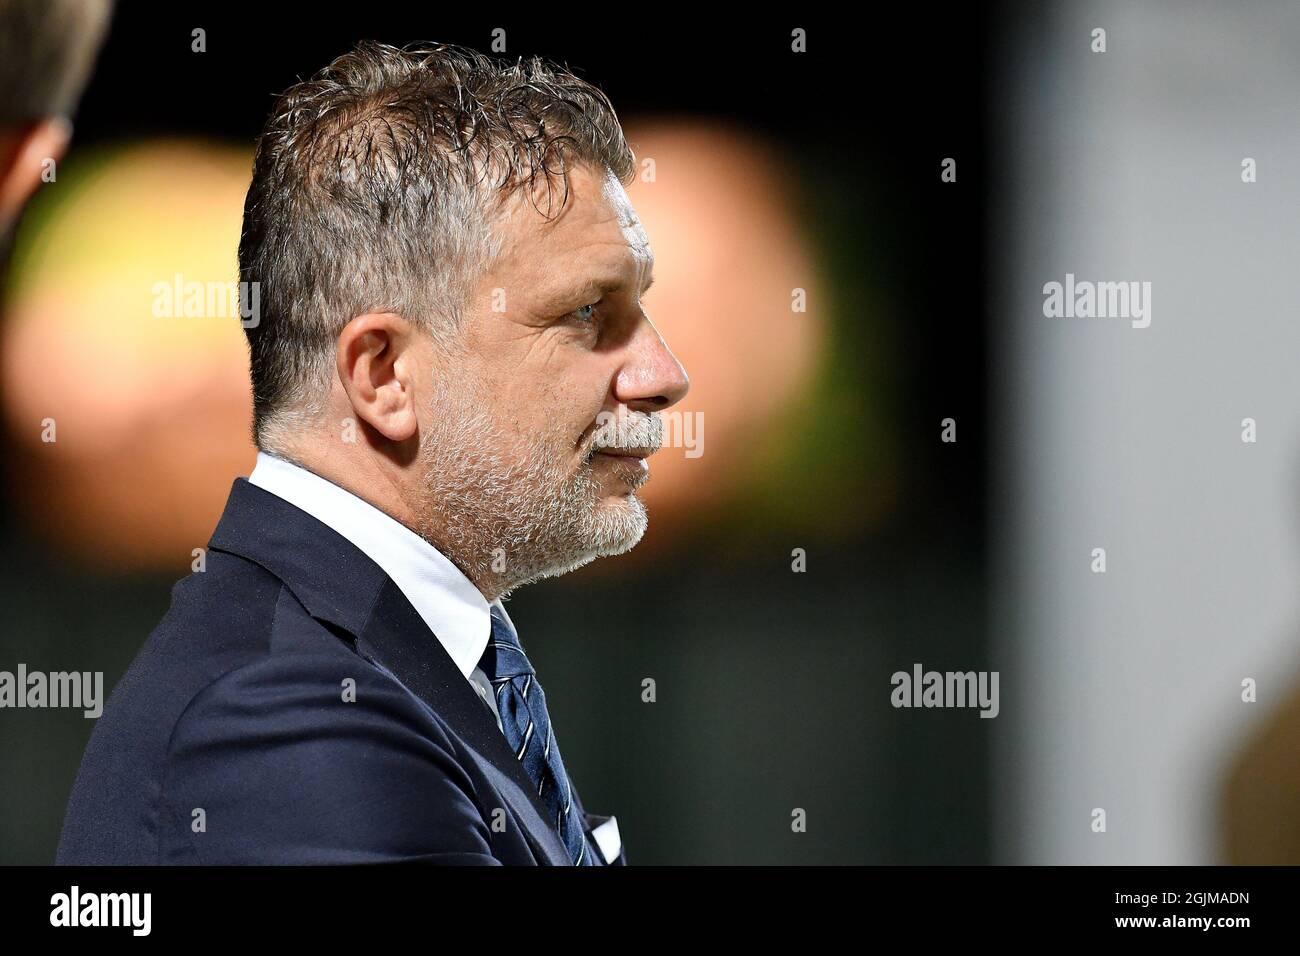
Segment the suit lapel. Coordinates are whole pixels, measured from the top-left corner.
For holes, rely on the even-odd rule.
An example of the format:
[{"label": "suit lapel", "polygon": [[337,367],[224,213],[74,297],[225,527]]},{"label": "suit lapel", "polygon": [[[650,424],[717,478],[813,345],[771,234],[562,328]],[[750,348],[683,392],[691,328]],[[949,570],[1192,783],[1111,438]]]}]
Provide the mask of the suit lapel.
[{"label": "suit lapel", "polygon": [[534,824],[524,829],[538,851],[554,865],[572,864],[557,831],[546,822],[548,811],[487,708],[406,597],[392,581],[388,579],[358,640],[357,651],[381,664],[443,720],[475,752],[485,758],[499,774],[513,783],[518,792],[513,799],[509,789],[502,789],[502,795],[510,802],[517,816]]}]

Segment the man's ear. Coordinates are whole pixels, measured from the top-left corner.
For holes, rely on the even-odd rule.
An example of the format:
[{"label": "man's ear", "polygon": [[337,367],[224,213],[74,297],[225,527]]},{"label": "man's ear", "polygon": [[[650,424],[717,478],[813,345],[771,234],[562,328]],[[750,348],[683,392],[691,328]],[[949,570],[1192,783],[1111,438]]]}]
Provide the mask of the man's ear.
[{"label": "man's ear", "polygon": [[419,355],[420,338],[415,328],[401,316],[390,313],[371,313],[355,317],[344,327],[337,341],[336,363],[339,377],[349,402],[358,417],[390,442],[403,443],[418,435],[415,385],[420,364]]},{"label": "man's ear", "polygon": [[66,150],[72,131],[70,122],[62,117],[51,117],[0,135],[0,152],[3,156],[3,164],[0,168],[0,227],[7,227],[13,223],[42,180],[42,175],[47,168],[47,160],[59,160]]}]

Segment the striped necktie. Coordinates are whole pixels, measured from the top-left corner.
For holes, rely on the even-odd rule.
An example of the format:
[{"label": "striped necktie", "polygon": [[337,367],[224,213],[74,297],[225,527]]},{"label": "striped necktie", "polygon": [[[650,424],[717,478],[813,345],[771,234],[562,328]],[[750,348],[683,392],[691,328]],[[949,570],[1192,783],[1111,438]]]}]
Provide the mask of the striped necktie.
[{"label": "striped necktie", "polygon": [[513,628],[494,604],[490,611],[492,634],[479,665],[488,676],[493,688],[504,735],[548,810],[552,821],[575,865],[600,865],[600,860],[587,841],[581,815],[573,805],[571,787],[551,725],[542,688]]}]

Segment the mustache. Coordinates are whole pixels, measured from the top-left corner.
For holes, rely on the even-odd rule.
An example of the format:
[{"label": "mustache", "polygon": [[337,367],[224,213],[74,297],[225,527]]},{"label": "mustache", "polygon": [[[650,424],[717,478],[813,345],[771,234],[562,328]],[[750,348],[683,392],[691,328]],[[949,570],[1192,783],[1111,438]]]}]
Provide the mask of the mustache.
[{"label": "mustache", "polygon": [[659,413],[627,412],[614,413],[602,412],[597,419],[597,426],[593,432],[587,455],[588,460],[594,455],[601,452],[627,450],[641,450],[651,453],[658,451],[663,443],[663,422]]}]

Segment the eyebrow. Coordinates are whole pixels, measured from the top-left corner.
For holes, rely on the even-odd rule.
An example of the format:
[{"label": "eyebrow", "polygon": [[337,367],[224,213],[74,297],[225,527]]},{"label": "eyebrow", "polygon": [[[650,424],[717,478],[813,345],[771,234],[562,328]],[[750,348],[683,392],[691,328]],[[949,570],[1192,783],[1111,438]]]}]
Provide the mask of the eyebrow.
[{"label": "eyebrow", "polygon": [[[605,293],[612,292],[624,288],[625,284],[621,276],[609,276],[590,279],[582,288]],[[643,295],[654,283],[654,275],[652,270],[639,293]]]},{"label": "eyebrow", "polygon": [[[606,294],[624,289],[626,285],[621,274],[606,274],[588,278],[578,284],[554,292],[546,297],[552,304],[551,308],[563,308],[562,303],[598,295],[602,297]],[[647,278],[639,294],[644,296],[653,284],[655,279],[653,271]]]}]

